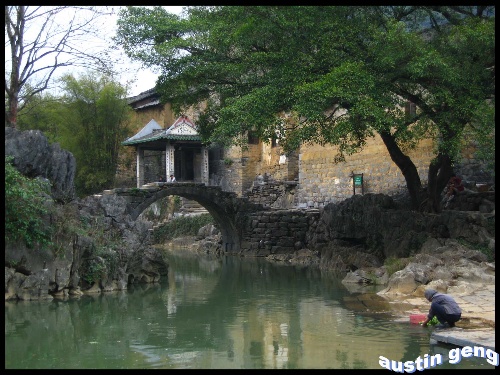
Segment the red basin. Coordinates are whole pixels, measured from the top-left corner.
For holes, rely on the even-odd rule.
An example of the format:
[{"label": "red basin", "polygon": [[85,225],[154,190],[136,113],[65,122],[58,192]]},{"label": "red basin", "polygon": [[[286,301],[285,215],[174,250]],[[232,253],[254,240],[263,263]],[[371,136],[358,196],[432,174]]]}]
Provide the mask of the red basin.
[{"label": "red basin", "polygon": [[414,314],[410,315],[410,323],[414,324],[418,324],[426,320],[427,318],[427,314]]}]

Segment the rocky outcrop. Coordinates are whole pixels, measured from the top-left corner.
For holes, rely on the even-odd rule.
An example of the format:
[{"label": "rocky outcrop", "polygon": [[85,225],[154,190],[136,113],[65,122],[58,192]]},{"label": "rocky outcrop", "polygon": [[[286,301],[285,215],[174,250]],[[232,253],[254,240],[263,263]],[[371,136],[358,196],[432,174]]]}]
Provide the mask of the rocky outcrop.
[{"label": "rocky outcrop", "polygon": [[[287,254],[275,254],[266,256],[268,260],[289,265],[301,265],[316,266],[345,274],[343,281],[344,285],[383,285],[387,287],[379,293],[384,296],[399,295],[413,295],[422,297],[424,288],[431,286],[443,292],[467,292],[478,288],[482,285],[494,283],[494,263],[488,262],[487,252],[494,260],[495,242],[495,218],[494,207],[489,213],[479,209],[480,203],[486,199],[490,202],[494,202],[494,198],[489,191],[486,195],[473,193],[463,197],[461,201],[475,204],[476,211],[445,210],[440,214],[424,214],[404,209],[389,196],[378,194],[369,194],[362,196],[355,196],[341,203],[328,205],[321,214],[316,226],[311,226],[308,235],[308,247],[313,250],[302,250]],[[383,263],[389,258],[396,261],[402,267],[395,273]],[[483,251],[473,250],[481,247]]]},{"label": "rocky outcrop", "polygon": [[76,170],[76,162],[74,156],[69,152],[60,148],[59,144],[55,143],[50,146],[44,134],[38,130],[30,130],[22,132],[10,127],[5,127],[5,155],[14,156],[13,165],[24,175],[31,178],[40,177],[48,179],[51,183],[51,194],[53,198],[60,202],[67,202],[75,198],[74,178]]},{"label": "rocky outcrop", "polygon": [[446,210],[439,214],[426,214],[408,210],[401,210],[391,197],[381,194],[356,195],[338,204],[330,204],[325,207],[315,228],[311,228],[308,234],[308,247],[312,249],[319,249],[323,255],[333,258],[339,258],[343,262],[337,268],[355,269],[368,266],[377,267],[386,259],[391,257],[404,258],[417,254],[428,239],[433,238],[444,238],[463,239],[469,243],[494,249],[495,245],[494,227],[495,219],[494,211],[490,213],[464,211]]},{"label": "rocky outcrop", "polygon": [[[37,246],[29,248],[23,243],[8,243],[5,247],[5,300],[39,300],[77,296],[83,293],[99,293],[109,291],[126,289],[130,283],[157,283],[168,271],[168,265],[160,252],[150,246],[150,235],[151,223],[140,220],[133,221],[125,211],[124,198],[117,195],[97,195],[75,200],[73,184],[76,164],[72,154],[62,150],[56,145],[49,145],[44,135],[38,131],[19,132],[14,129],[6,128],[6,155],[14,156],[14,166],[28,177],[42,177],[51,180],[53,199],[47,199],[46,206],[50,213],[44,218],[46,226],[55,226],[65,222],[64,228],[55,228],[53,241],[56,246],[44,248]],[[65,232],[67,228],[73,228],[69,234]]]},{"label": "rocky outcrop", "polygon": [[[70,212],[77,217],[77,221],[88,229],[86,234],[76,234],[72,237],[58,239],[64,244],[59,250],[53,250],[36,248],[30,249],[23,244],[7,244],[5,252],[5,299],[36,300],[76,296],[86,293],[98,293],[126,289],[130,283],[156,283],[168,273],[168,264],[159,251],[151,247],[150,234],[151,223],[139,220],[132,221],[118,209],[120,205],[115,201],[122,198],[116,196],[112,199],[105,196],[92,196],[84,199],[77,199],[64,206],[65,216]],[[102,244],[102,233],[105,233],[106,242]],[[92,237],[92,232],[97,235]]]},{"label": "rocky outcrop", "polygon": [[424,290],[431,287],[444,293],[459,294],[468,294],[486,284],[495,284],[495,268],[494,263],[490,262],[485,254],[477,250],[472,250],[464,246],[455,240],[448,239],[439,241],[432,239],[425,243],[421,253],[417,254],[405,268],[394,273],[389,279],[386,288],[378,293],[382,295],[410,295],[422,298]]}]

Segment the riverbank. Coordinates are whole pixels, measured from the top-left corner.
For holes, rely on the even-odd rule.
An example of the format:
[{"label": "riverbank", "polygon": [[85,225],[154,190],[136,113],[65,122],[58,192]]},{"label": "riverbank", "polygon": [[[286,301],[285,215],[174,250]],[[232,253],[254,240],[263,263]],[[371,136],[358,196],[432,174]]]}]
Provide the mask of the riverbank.
[{"label": "riverbank", "polygon": [[[440,269],[440,276],[447,274],[445,270],[449,271],[450,278],[431,282],[432,286],[439,285],[442,292],[451,294],[455,299],[462,309],[462,318],[453,329],[439,329],[434,327],[422,328],[432,330],[431,341],[460,346],[481,346],[495,350],[495,303],[494,262],[490,263],[482,261],[481,255],[468,249],[459,249],[455,248],[446,250],[441,248],[440,255],[433,254],[448,260],[436,267],[431,267],[435,273]],[[427,314],[430,306],[428,301],[423,297],[423,291],[426,286],[422,285],[415,290],[404,292],[404,285],[399,284],[399,293],[377,293],[385,285],[379,285],[376,291],[372,285],[346,283],[345,286],[351,294],[345,301],[347,308],[365,314],[388,314],[392,316],[395,324],[410,324],[410,314]],[[302,251],[293,256],[285,256],[266,257],[270,261],[288,266],[315,267],[320,263],[314,260],[314,252]],[[198,244],[189,245],[190,239],[175,239],[171,245],[177,246],[182,243],[189,251],[200,254],[203,247]],[[426,254],[414,260],[429,261],[430,254]],[[414,263],[407,268],[415,270],[419,265]],[[482,272],[483,279],[478,279],[478,274]],[[402,274],[409,272],[405,267]],[[452,243],[447,243],[447,247],[451,247]],[[449,255],[448,251],[453,252],[453,256]],[[452,278],[460,277],[461,281]]]},{"label": "riverbank", "polygon": [[[470,293],[454,294],[454,298],[462,309],[462,318],[456,324],[456,328],[441,329],[434,327],[421,328],[431,330],[431,343],[440,343],[463,347],[468,346],[480,346],[495,350],[495,285],[484,284]],[[347,303],[348,307],[356,311],[364,313],[386,312],[394,316],[394,324],[410,324],[410,314],[428,314],[429,304],[425,299],[412,296],[397,296],[385,297],[372,293],[365,293],[359,292],[351,297]]]}]

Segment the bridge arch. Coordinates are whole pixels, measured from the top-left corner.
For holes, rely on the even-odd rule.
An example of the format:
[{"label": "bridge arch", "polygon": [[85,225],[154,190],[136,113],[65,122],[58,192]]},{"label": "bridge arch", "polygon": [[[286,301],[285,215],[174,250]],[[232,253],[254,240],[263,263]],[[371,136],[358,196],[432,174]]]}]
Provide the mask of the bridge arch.
[{"label": "bridge arch", "polygon": [[241,248],[242,233],[246,217],[245,212],[252,211],[261,210],[263,206],[253,204],[242,198],[238,198],[236,194],[232,192],[224,192],[219,186],[207,186],[202,183],[192,183],[179,182],[175,183],[157,183],[153,186],[150,186],[138,189],[116,189],[115,193],[127,199],[127,211],[133,220],[137,219],[141,213],[153,203],[162,198],[173,195],[180,196],[197,202],[201,205],[211,214],[221,231],[223,251],[233,253],[239,252]]}]

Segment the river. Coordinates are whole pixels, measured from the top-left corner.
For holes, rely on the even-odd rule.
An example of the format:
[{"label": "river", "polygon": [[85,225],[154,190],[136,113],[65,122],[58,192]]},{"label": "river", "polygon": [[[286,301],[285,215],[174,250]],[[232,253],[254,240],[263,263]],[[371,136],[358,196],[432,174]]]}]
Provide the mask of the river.
[{"label": "river", "polygon": [[275,265],[260,259],[243,259],[236,257],[217,258],[169,254],[170,268],[168,278],[156,285],[137,285],[126,291],[83,296],[69,300],[5,302],[5,369],[277,369],[381,369],[380,356],[396,362],[414,361],[419,357],[443,358],[435,369],[494,368],[483,358],[466,358],[454,365],[447,360],[450,348],[429,344],[430,329],[395,321],[395,317],[387,312],[353,307],[357,296],[342,285],[340,277],[323,271]]}]

